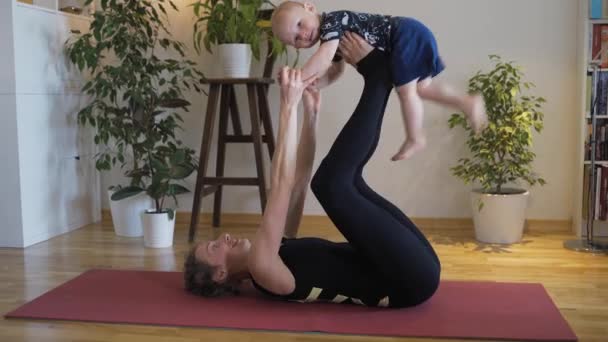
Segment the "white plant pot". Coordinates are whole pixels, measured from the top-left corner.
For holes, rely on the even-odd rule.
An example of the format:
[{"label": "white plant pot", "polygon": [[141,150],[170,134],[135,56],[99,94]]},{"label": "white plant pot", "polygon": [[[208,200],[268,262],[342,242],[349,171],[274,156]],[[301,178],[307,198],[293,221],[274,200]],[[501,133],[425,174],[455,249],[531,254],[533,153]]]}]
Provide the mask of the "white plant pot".
[{"label": "white plant pot", "polygon": [[[529,196],[529,191],[522,190],[516,193],[496,195],[492,194],[484,194],[479,191],[472,191],[471,201],[473,210],[473,216],[476,240],[487,243],[510,244],[520,241],[522,237],[525,223],[526,210]],[[483,208],[479,211],[479,199],[483,204]]]},{"label": "white plant pot", "polygon": [[250,77],[250,73],[252,58],[251,46],[248,44],[220,44],[218,47],[218,53],[222,70],[222,77],[227,78],[246,78]]},{"label": "white plant pot", "polygon": [[169,215],[166,213],[155,213],[155,209],[149,209],[142,214],[144,226],[144,246],[152,248],[164,248],[172,246],[173,242],[175,222],[175,214],[173,219],[169,219]]},{"label": "white plant pot", "polygon": [[151,198],[144,193],[117,201],[113,201],[111,197],[114,192],[113,190],[108,190],[108,198],[110,203],[111,213],[114,228],[116,235],[128,237],[139,237],[143,236],[143,226],[141,218],[141,214],[153,205]]}]

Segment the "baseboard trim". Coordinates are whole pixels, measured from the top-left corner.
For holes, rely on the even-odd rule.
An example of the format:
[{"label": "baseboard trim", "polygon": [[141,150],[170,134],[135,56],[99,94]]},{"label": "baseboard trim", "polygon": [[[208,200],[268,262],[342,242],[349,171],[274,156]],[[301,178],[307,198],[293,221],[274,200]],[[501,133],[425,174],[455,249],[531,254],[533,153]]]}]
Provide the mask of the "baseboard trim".
[{"label": "baseboard trim", "polygon": [[77,221],[69,224],[61,229],[53,229],[36,234],[32,235],[28,235],[24,236],[23,244],[17,248],[26,248],[62,235],[69,234],[94,222],[99,221],[99,215],[94,215],[91,217],[86,218],[81,221]]},{"label": "baseboard trim", "polygon": [[[412,221],[422,229],[473,229],[473,222],[471,218],[412,218]],[[548,220],[528,219],[526,222],[526,232],[533,232],[550,233],[559,232],[565,233],[572,232],[572,221],[568,220]],[[261,214],[241,213],[223,213],[221,218],[223,226],[240,225],[248,225],[255,226],[261,222]],[[304,215],[302,219],[302,224],[308,226],[334,226],[329,217],[322,215]],[[176,212],[176,224],[182,224],[189,225],[190,222],[191,212]],[[199,220],[199,225],[206,226],[211,225],[212,217],[212,213],[202,213]],[[111,224],[111,214],[109,209],[102,209],[102,222],[105,224]]]}]

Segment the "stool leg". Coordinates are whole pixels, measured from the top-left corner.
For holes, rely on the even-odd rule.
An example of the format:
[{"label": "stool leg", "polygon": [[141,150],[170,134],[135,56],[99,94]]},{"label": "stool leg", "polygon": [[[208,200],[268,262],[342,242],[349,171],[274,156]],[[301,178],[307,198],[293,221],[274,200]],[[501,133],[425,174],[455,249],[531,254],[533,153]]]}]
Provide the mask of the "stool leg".
[{"label": "stool leg", "polygon": [[256,165],[259,185],[260,197],[262,212],[265,212],[266,200],[266,189],[262,150],[262,139],[260,129],[260,124],[256,102],[256,87],[252,84],[248,84],[247,87],[250,111],[252,132],[252,136],[256,161]]},{"label": "stool leg", "polygon": [[210,87],[210,92],[208,100],[206,116],[205,118],[203,134],[200,151],[198,172],[193,202],[189,232],[189,242],[193,241],[198,223],[200,211],[203,185],[210,149],[210,144],[212,136],[216,109],[219,92],[219,85],[213,83]]},{"label": "stool leg", "polygon": [[233,86],[231,86],[230,109],[232,121],[233,125],[234,135],[240,136],[243,134],[242,131],[240,120],[239,111],[236,99],[236,94]]},{"label": "stool leg", "polygon": [[264,129],[267,140],[267,145],[270,159],[272,159],[274,154],[275,147],[275,143],[272,123],[271,119],[269,106],[267,93],[268,87],[265,85],[260,84],[258,87],[258,96],[260,111],[260,116],[264,126]]},{"label": "stool leg", "polygon": [[[229,111],[229,103],[232,96],[233,85],[222,85],[220,105],[218,140],[216,171],[216,177],[223,177],[224,173],[226,143],[227,127]],[[217,190],[215,193],[213,214],[212,227],[220,227],[221,206],[223,186],[219,183]]]}]

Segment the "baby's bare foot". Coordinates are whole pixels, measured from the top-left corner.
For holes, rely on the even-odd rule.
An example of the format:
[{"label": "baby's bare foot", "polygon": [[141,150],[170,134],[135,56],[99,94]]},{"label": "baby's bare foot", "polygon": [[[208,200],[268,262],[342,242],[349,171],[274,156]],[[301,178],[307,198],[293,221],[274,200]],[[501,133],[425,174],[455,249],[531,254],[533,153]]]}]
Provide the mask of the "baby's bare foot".
[{"label": "baby's bare foot", "polygon": [[464,111],[475,134],[478,134],[482,131],[487,127],[488,121],[484,101],[482,95],[470,95],[465,101]]},{"label": "baby's bare foot", "polygon": [[391,159],[393,161],[405,160],[410,158],[418,152],[426,147],[426,139],[420,138],[421,139],[413,140],[407,139],[403,144],[400,149],[398,153],[394,155]]}]

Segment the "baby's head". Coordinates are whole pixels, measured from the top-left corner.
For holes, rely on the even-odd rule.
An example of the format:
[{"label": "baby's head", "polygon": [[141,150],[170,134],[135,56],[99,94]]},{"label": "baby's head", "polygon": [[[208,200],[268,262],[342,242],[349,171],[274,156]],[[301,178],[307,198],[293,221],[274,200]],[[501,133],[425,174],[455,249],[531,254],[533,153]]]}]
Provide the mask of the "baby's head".
[{"label": "baby's head", "polygon": [[309,48],[315,45],[319,39],[320,27],[320,19],[314,4],[307,2],[285,1],[278,6],[275,10],[272,17],[272,30],[274,35],[282,42],[287,45],[297,48]]}]

